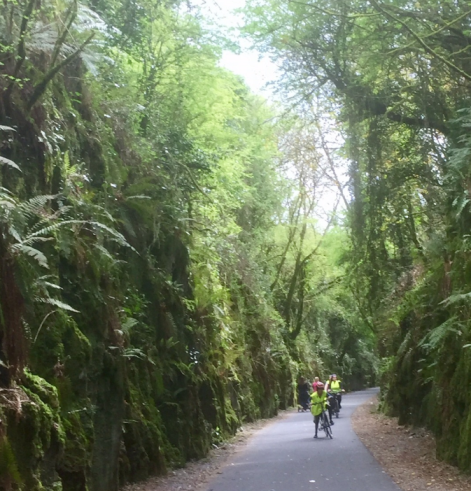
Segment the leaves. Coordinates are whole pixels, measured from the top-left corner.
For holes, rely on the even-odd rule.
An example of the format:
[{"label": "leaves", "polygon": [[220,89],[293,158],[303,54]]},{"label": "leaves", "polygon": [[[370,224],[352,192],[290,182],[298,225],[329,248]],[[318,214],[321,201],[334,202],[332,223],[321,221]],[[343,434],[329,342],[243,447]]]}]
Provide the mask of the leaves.
[{"label": "leaves", "polygon": [[[352,241],[337,215],[338,208],[322,210],[324,197],[334,190],[344,190],[343,202],[349,207],[346,183],[334,162],[340,152],[326,141],[333,128],[323,134],[315,118],[284,118],[279,109],[250,91],[240,78],[218,65],[222,47],[230,44],[201,21],[203,10],[185,3],[141,0],[125,4],[111,0],[97,0],[92,9],[72,1],[67,4],[27,2],[29,13],[7,0],[3,7],[13,15],[0,17],[1,31],[10,33],[5,75],[15,74],[3,99],[13,107],[11,126],[21,128],[21,136],[11,131],[5,144],[21,165],[23,175],[4,171],[0,193],[0,263],[11,266],[11,282],[18,290],[17,303],[0,298],[2,315],[13,308],[20,340],[32,340],[28,365],[58,385],[64,381],[74,389],[58,402],[62,424],[52,430],[47,417],[44,430],[55,436],[63,424],[67,429],[66,461],[74,448],[82,449],[76,472],[87,472],[97,445],[95,423],[110,407],[125,407],[131,417],[122,438],[138,435],[138,455],[152,455],[160,462],[179,462],[183,455],[202,455],[214,438],[222,439],[237,427],[241,418],[267,417],[292,403],[291,381],[302,371],[307,376],[340,369],[345,380],[354,380],[359,374],[374,377],[377,363],[370,326],[375,320],[350,291],[357,276],[346,265],[344,253]],[[112,391],[104,399],[90,378],[105,366]],[[54,455],[45,439],[34,448],[37,458],[30,473],[40,477],[41,455]],[[216,415],[217,431],[208,430],[201,407]],[[402,170],[427,159],[405,155]],[[407,193],[403,192],[396,210],[408,210]],[[137,464],[126,443],[123,448],[132,470]],[[154,469],[149,462],[139,464],[141,477]],[[176,428],[175,443],[167,443],[168,428]],[[293,45],[287,29],[282,29],[288,45]],[[368,263],[366,256],[355,262],[355,267]],[[76,411],[88,411],[85,419],[77,417]],[[392,210],[387,228],[395,223]],[[399,178],[390,179],[395,190]],[[427,198],[435,198],[425,185]],[[1,335],[9,330],[0,324]]]},{"label": "leaves", "polygon": [[57,299],[47,297],[45,298],[39,298],[38,300],[39,302],[51,305],[67,311],[78,313],[79,311],[73,308],[69,305]]},{"label": "leaves", "polygon": [[448,306],[461,302],[467,302],[471,300],[471,292],[467,292],[469,293],[462,294],[458,294],[458,293],[451,295],[441,302],[443,305]]},{"label": "leaves", "polygon": [[12,247],[13,254],[19,254],[23,253],[31,257],[36,260],[39,265],[45,268],[49,268],[46,256],[41,252],[29,246],[22,244],[14,244]]},{"label": "leaves", "polygon": [[22,172],[19,166],[14,162],[4,157],[0,156],[0,165],[6,165],[19,171]]},{"label": "leaves", "polygon": [[446,336],[450,334],[461,335],[462,333],[463,324],[460,322],[456,316],[452,316],[440,325],[430,330],[424,338],[419,342],[419,346],[423,347],[426,350],[437,350],[442,346]]}]

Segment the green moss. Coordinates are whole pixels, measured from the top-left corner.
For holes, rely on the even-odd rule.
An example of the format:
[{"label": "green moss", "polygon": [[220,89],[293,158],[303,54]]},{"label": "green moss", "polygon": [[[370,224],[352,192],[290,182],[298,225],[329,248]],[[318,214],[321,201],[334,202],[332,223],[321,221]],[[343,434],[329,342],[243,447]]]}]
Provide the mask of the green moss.
[{"label": "green moss", "polygon": [[62,419],[66,437],[64,451],[64,455],[60,462],[60,472],[77,473],[85,473],[90,466],[90,462],[91,442],[89,436],[89,432],[84,427],[81,416],[86,409],[71,411]]},{"label": "green moss", "polygon": [[227,428],[229,429],[230,433],[235,434],[236,430],[240,427],[240,421],[232,405],[231,400],[229,396],[227,396],[224,401],[225,401],[225,412],[224,410],[225,418],[225,423]]},{"label": "green moss", "polygon": [[49,326],[44,328],[38,333],[37,338],[31,348],[31,363],[36,373],[50,382],[54,381],[57,377],[57,372],[55,368],[57,363],[64,364],[64,368],[65,372],[75,378],[79,376],[84,368],[90,363],[91,353],[91,349],[90,342],[80,330],[74,320],[64,312],[57,311],[52,318],[55,321]]},{"label": "green moss", "polygon": [[122,482],[133,481],[146,478],[150,474],[162,473],[166,472],[167,466],[175,466],[182,462],[182,458],[177,449],[170,444],[163,431],[163,424],[160,412],[151,396],[152,388],[149,380],[143,378],[138,380],[144,387],[136,386],[130,379],[128,383],[128,391],[126,395],[126,411],[123,429],[123,439],[125,447],[125,452],[121,458],[120,474]]},{"label": "green moss", "polygon": [[12,448],[6,436],[0,438],[0,487],[5,486],[3,487],[7,488],[8,483],[13,483],[21,487],[22,481],[18,468],[15,456]]},{"label": "green moss", "polygon": [[25,372],[21,389],[29,399],[22,402],[20,417],[13,408],[5,409],[7,424],[7,434],[17,460],[19,471],[27,491],[38,491],[44,489],[60,489],[59,485],[60,481],[56,471],[57,462],[61,457],[65,440],[65,434],[59,412],[59,402],[56,388],[41,378],[25,370]]},{"label": "green moss", "polygon": [[62,340],[67,358],[65,361],[65,365],[66,373],[75,379],[78,379],[81,375],[83,371],[91,362],[91,354],[92,350],[90,341],[88,339],[81,331],[73,319],[68,319],[67,328],[63,331]]},{"label": "green moss", "polygon": [[37,455],[40,455],[44,448],[48,448],[51,443],[51,439],[54,438],[63,446],[65,439],[65,433],[62,424],[59,412],[59,401],[57,389],[40,377],[33,374],[26,370],[25,373],[25,379],[22,388],[29,397],[31,402],[27,404],[25,410],[30,413],[35,423],[35,434],[33,440]]}]

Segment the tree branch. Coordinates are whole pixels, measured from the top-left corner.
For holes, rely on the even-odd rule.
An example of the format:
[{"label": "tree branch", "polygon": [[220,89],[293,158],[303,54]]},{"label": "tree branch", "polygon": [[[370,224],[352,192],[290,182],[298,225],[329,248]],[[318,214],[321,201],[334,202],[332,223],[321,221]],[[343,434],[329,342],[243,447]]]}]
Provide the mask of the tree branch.
[{"label": "tree branch", "polygon": [[380,12],[391,20],[400,23],[415,39],[424,49],[428,53],[441,61],[450,68],[459,74],[467,80],[471,81],[471,74],[469,74],[445,58],[430,47],[425,42],[421,37],[412,30],[406,22],[396,17],[392,14],[386,10],[381,7],[375,0],[370,0],[372,5]]},{"label": "tree branch", "polygon": [[62,32],[58,37],[56,41],[51,59],[50,66],[52,67],[54,66],[63,44],[76,17],[77,13],[77,0],[74,0],[72,4],[69,8],[66,14],[65,19],[67,23]]},{"label": "tree branch", "polygon": [[13,79],[9,84],[5,92],[5,100],[9,100],[17,77],[24,62],[26,58],[25,42],[26,32],[31,15],[33,11],[36,0],[29,0],[29,1],[23,14],[21,25],[20,27],[19,40],[17,52],[17,61],[13,73]]}]

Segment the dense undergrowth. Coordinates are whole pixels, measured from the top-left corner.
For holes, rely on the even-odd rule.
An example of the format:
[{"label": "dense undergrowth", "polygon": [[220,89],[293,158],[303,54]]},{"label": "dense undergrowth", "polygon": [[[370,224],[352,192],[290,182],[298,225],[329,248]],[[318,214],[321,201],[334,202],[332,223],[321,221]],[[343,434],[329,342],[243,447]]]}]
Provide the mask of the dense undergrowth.
[{"label": "dense undergrowth", "polygon": [[323,223],[315,218],[316,198],[326,172],[321,167],[323,156],[303,136],[305,123],[281,121],[263,99],[250,93],[240,79],[218,66],[222,39],[201,27],[198,12],[183,2],[42,2],[7,1],[0,6],[0,307],[0,490],[112,491],[127,482],[139,480],[205,455],[211,447],[235,432],[242,422],[272,416],[295,402],[294,385],[299,374],[310,377],[338,369],[351,389],[375,382],[374,336],[367,322],[358,315],[357,304],[341,282],[347,271],[343,252],[350,239],[332,215]]}]

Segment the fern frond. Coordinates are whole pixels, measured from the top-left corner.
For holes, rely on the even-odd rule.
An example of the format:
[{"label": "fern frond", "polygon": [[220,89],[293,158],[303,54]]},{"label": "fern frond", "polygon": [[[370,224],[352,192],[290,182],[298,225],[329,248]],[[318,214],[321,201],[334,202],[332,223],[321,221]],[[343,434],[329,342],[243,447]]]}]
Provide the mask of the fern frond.
[{"label": "fern frond", "polygon": [[29,236],[32,236],[33,233],[38,231],[43,228],[47,228],[46,225],[50,223],[50,222],[59,218],[66,213],[73,207],[70,206],[63,206],[54,213],[48,216],[42,218],[30,228],[29,232]]},{"label": "fern frond", "polygon": [[18,242],[20,243],[16,245],[22,245],[26,246],[27,245],[31,245],[37,242],[46,242],[54,239],[51,237],[29,237],[25,239]]},{"label": "fern frond", "polygon": [[80,57],[87,69],[92,75],[96,77],[99,75],[99,71],[98,67],[103,58],[102,56],[97,53],[87,49],[86,49],[81,52]]},{"label": "fern frond", "polygon": [[63,288],[59,285],[49,282],[44,282],[43,284],[48,287],[51,288],[58,290],[62,290]]},{"label": "fern frond", "polygon": [[22,172],[22,171],[18,165],[16,163],[9,159],[0,156],[0,165],[6,165],[19,171]]},{"label": "fern frond", "polygon": [[46,224],[50,223],[51,219],[50,217],[46,217],[42,218],[30,228],[29,235],[30,237],[32,234],[32,233],[45,227]]},{"label": "fern frond", "polygon": [[53,283],[47,280],[51,279],[55,279],[57,278],[53,275],[45,275],[36,279],[34,283],[35,286],[40,287],[47,288],[47,287],[58,290],[62,290],[62,287],[56,283]]},{"label": "fern frond", "polygon": [[52,53],[58,36],[58,28],[56,23],[51,23],[45,24],[42,22],[37,22],[31,31],[30,35],[26,44],[28,50],[37,53]]},{"label": "fern frond", "polygon": [[92,205],[92,208],[101,214],[105,217],[111,222],[115,222],[115,220],[113,216],[103,207],[99,205]]},{"label": "fern frond", "polygon": [[79,313],[80,312],[69,305],[59,300],[53,298],[47,297],[40,297],[42,298],[37,298],[36,300],[42,303],[48,304],[68,311]]},{"label": "fern frond", "polygon": [[101,252],[104,256],[113,261],[115,260],[115,259],[106,248],[99,244],[95,244],[95,246],[94,247]]},{"label": "fern frond", "polygon": [[18,203],[18,211],[26,217],[28,218],[32,218],[36,217],[41,210],[43,210],[46,203],[56,198],[56,195],[38,195],[24,202]]},{"label": "fern frond", "polygon": [[6,200],[2,199],[4,200],[0,200],[0,207],[9,208],[10,210],[15,208],[16,204],[14,201],[10,200]]},{"label": "fern frond", "polygon": [[91,225],[103,230],[104,230],[114,237],[121,246],[127,247],[137,253],[137,251],[128,243],[123,235],[115,230],[102,223],[98,222],[87,222]]},{"label": "fern frond", "polygon": [[461,302],[466,302],[470,300],[471,298],[471,292],[467,292],[469,293],[461,294],[454,294],[450,296],[441,302],[439,303],[444,305],[447,307],[454,304],[454,303]]},{"label": "fern frond", "polygon": [[122,329],[127,335],[132,328],[133,327],[139,323],[140,322],[136,319],[131,317],[128,317],[122,324]]},{"label": "fern frond", "polygon": [[10,225],[8,229],[9,234],[18,242],[21,242],[22,240],[20,235],[16,229],[13,225]]},{"label": "fern frond", "polygon": [[11,248],[13,254],[25,254],[31,257],[37,261],[40,266],[47,268],[49,268],[46,256],[40,251],[29,246],[21,244],[14,244]]},{"label": "fern frond", "polygon": [[121,212],[122,220],[121,218],[121,223],[125,230],[128,235],[132,237],[136,237],[136,232],[134,229],[134,225],[132,221],[129,217],[127,213],[124,212],[124,208],[122,208]]},{"label": "fern frond", "polygon": [[455,207],[456,205],[456,218],[458,219],[465,208],[470,202],[470,198],[469,200],[466,196],[461,196],[460,198],[455,199],[452,206]]},{"label": "fern frond", "polygon": [[126,200],[135,199],[149,199],[147,200],[153,199],[149,196],[143,195],[134,195],[136,196],[132,196],[126,197]]},{"label": "fern frond", "polygon": [[442,343],[444,339],[448,334],[453,333],[461,336],[461,330],[458,328],[463,325],[457,320],[456,316],[452,316],[443,323],[431,330],[417,345],[429,351],[432,351],[438,348]]},{"label": "fern frond", "polygon": [[12,195],[10,191],[2,187],[0,187],[0,210],[2,211],[6,211],[8,212],[4,215],[9,215],[11,210],[13,210],[16,208],[17,204],[16,200],[12,197]]},{"label": "fern frond", "polygon": [[98,31],[107,37],[108,33],[108,27],[104,20],[95,12],[91,9],[82,3],[80,3],[78,7],[77,14],[77,21],[75,27],[79,32],[92,31],[90,30]]},{"label": "fern frond", "polygon": [[58,222],[29,234],[25,240],[27,240],[34,237],[43,236],[52,232],[66,225],[76,224],[80,224],[85,225],[83,224],[89,223],[88,222],[81,220],[67,220],[59,222]]},{"label": "fern frond", "polygon": [[57,278],[55,276],[51,274],[46,274],[48,275],[39,276],[41,277],[37,278],[37,282],[45,281],[45,280]]}]

